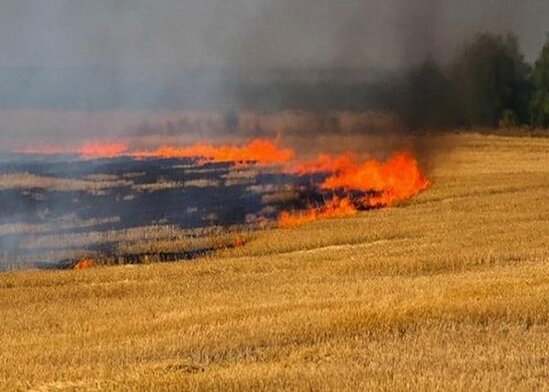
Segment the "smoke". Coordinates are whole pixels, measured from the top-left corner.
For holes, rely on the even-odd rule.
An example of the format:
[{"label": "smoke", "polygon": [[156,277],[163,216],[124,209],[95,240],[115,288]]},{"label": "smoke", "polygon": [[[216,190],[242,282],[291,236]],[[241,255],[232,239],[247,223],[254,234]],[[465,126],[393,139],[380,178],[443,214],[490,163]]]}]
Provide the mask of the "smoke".
[{"label": "smoke", "polygon": [[264,66],[304,67],[308,68],[319,66],[334,67],[376,67],[398,69],[429,54],[438,58],[447,58],[461,41],[477,32],[513,30],[518,34],[528,58],[532,59],[540,50],[544,37],[549,7],[544,1],[528,0],[523,2],[487,0],[483,1],[399,0],[381,0],[336,2],[323,0],[317,1],[306,0],[297,2],[287,0],[272,2],[256,2],[255,10],[241,20],[241,27],[229,41],[226,52],[229,63],[247,67]]},{"label": "smoke", "polygon": [[[386,103],[379,86],[429,57],[445,64],[463,40],[478,32],[515,31],[528,61],[532,62],[543,45],[549,17],[548,0],[350,0],[341,1],[325,0],[48,0],[4,0],[0,4],[0,54],[0,151],[26,147],[77,145],[89,139],[129,139],[136,143],[180,142],[198,138],[232,138],[282,134],[290,145],[307,152],[357,147],[356,137],[343,142],[341,135],[369,133],[360,148],[385,155],[407,143],[418,154],[422,164],[428,163],[433,146],[430,140],[401,133],[386,134],[387,130],[402,129],[390,113],[379,113]],[[1,221],[0,258],[12,259],[27,237],[12,230],[12,222]],[[49,175],[73,178],[79,165],[53,161],[54,170],[40,161],[24,163]],[[33,223],[32,208],[45,197],[41,192],[24,195],[30,204],[20,205],[17,221]],[[22,199],[9,192],[0,192],[0,219]],[[53,193],[43,214],[65,210],[70,200]],[[21,167],[0,157],[0,173],[16,171]],[[204,197],[194,196],[178,205],[193,206]],[[63,222],[48,217],[45,222],[56,228]],[[169,200],[183,195],[176,190]]]},{"label": "smoke", "polygon": [[[175,118],[173,114],[182,111],[214,112],[226,118],[245,111],[282,112],[289,109],[314,112],[349,111],[365,112],[384,108],[385,98],[378,88],[381,83],[427,58],[433,58],[442,63],[447,62],[463,40],[478,32],[511,30],[516,33],[528,61],[535,59],[544,42],[549,14],[549,3],[544,0],[447,0],[352,0],[336,2],[327,0],[205,0],[201,1],[151,0],[84,1],[52,0],[46,3],[29,0],[0,2],[0,36],[11,38],[0,41],[0,145],[4,148],[19,144],[100,137],[121,138],[132,132],[142,134],[144,129],[161,134],[167,129],[184,134],[189,130],[185,115]],[[191,133],[202,133],[203,126],[198,126]],[[234,130],[229,126],[221,129],[229,133]]]},{"label": "smoke", "polygon": [[[528,61],[533,61],[543,44],[549,15],[549,2],[542,0],[447,0],[350,0],[346,1],[312,0],[201,0],[120,0],[52,1],[11,0],[0,2],[0,36],[9,38],[0,41],[0,149],[10,149],[25,145],[70,143],[97,138],[114,139],[149,136],[209,137],[211,132],[229,135],[272,134],[282,130],[316,133],[347,132],[336,117],[344,117],[352,110],[360,117],[387,107],[385,82],[427,58],[434,58],[440,63],[447,62],[463,40],[480,31],[515,31]],[[353,132],[369,132],[372,127],[354,121]],[[290,125],[287,110],[300,111],[301,115]],[[215,120],[194,120],[196,116]],[[283,121],[269,118],[277,114]]]},{"label": "smoke", "polygon": [[[125,91],[124,83],[130,82],[141,87],[167,84],[175,79],[182,68],[207,69],[211,72],[230,69],[317,67],[372,67],[398,69],[428,52],[436,57],[448,55],[458,43],[475,32],[513,30],[518,34],[527,56],[530,60],[540,51],[546,31],[549,5],[545,0],[527,0],[520,2],[512,0],[351,0],[340,2],[325,0],[276,1],[258,0],[207,0],[199,1],[151,0],[85,1],[50,0],[46,3],[29,0],[3,1],[0,5],[0,35],[11,38],[0,41],[0,67],[26,68],[47,69],[47,81],[60,85],[67,76],[85,79],[91,87],[95,81],[111,84],[110,95],[121,94],[113,104],[124,104],[123,99],[146,92],[151,96],[159,91]],[[37,94],[31,82],[46,82],[35,75],[26,89]],[[66,83],[64,89],[74,89],[74,83]],[[83,74],[71,76],[79,71]]]}]

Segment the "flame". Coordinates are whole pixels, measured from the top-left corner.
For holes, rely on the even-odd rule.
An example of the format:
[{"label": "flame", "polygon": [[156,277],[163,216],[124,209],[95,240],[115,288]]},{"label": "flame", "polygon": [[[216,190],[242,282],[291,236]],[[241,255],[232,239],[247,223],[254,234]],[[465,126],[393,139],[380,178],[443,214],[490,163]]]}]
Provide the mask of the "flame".
[{"label": "flame", "polygon": [[[397,202],[411,198],[429,186],[429,182],[423,174],[416,159],[410,154],[406,152],[394,153],[385,163],[370,158],[362,163],[355,163],[353,156],[348,154],[337,156],[322,155],[312,162],[294,166],[293,171],[300,174],[307,174],[320,172],[331,173],[320,185],[321,190],[343,193],[343,196],[338,196],[333,198],[321,207],[310,208],[303,212],[292,213],[285,211],[280,214],[278,220],[278,227],[285,228],[299,225],[319,219],[350,216],[355,215],[358,209],[389,206]],[[363,196],[351,198],[351,192],[364,192]]]},{"label": "flame", "polygon": [[88,258],[83,258],[79,260],[72,266],[73,271],[74,270],[82,270],[92,268],[94,265],[94,261]]},{"label": "flame", "polygon": [[[292,162],[296,153],[291,149],[279,148],[277,140],[256,138],[241,145],[217,145],[203,142],[181,147],[164,145],[152,150],[133,151],[124,143],[108,143],[96,141],[86,143],[75,149],[60,147],[43,147],[36,149],[27,149],[19,152],[47,154],[58,154],[75,153],[86,159],[99,158],[109,158],[125,155],[138,159],[151,158],[198,158],[206,161],[217,162],[268,164],[287,164],[282,168],[283,172],[299,175],[323,174],[324,180],[317,185],[319,191],[329,198],[323,205],[308,208],[304,211],[292,212],[285,211],[279,214],[278,227],[289,227],[320,219],[351,216],[356,214],[358,210],[368,208],[390,206],[413,197],[429,186],[429,182],[422,172],[417,161],[410,152],[398,152],[392,155],[385,161],[370,159],[360,162],[355,154],[349,153],[338,155],[321,154],[313,161]],[[235,241],[235,246],[239,245],[239,241]]]},{"label": "flame", "polygon": [[344,198],[334,197],[323,205],[322,207],[310,208],[304,211],[291,213],[292,212],[285,211],[280,214],[278,220],[278,227],[283,228],[287,228],[311,222],[315,220],[331,218],[346,217],[352,216],[356,214],[357,210],[349,198]]},{"label": "flame", "polygon": [[129,149],[127,144],[121,142],[115,143],[92,142],[88,142],[83,145],[79,148],[78,153],[81,157],[85,159],[104,158],[112,158],[117,157],[123,155],[127,153]]},{"label": "flame", "polygon": [[182,147],[162,146],[155,150],[138,152],[131,154],[136,158],[187,158],[200,157],[206,160],[216,162],[254,162],[260,164],[270,164],[287,162],[294,157],[294,151],[290,149],[282,149],[277,146],[276,142],[266,139],[253,139],[241,146],[227,145],[216,146],[208,143],[199,143],[186,147]]},{"label": "flame", "polygon": [[138,151],[131,151],[128,145],[122,142],[112,142],[90,141],[78,147],[46,146],[18,149],[17,153],[50,155],[71,154],[78,155],[84,159],[113,158],[124,155],[130,156],[136,159],[151,158],[167,159],[172,158],[201,158],[207,161],[220,162],[254,162],[258,164],[276,164],[290,161],[295,155],[293,150],[278,147],[277,141],[257,138],[249,141],[243,145],[217,145],[201,142],[189,146],[177,147],[164,145],[152,150]]},{"label": "flame", "polygon": [[355,159],[354,154],[348,153],[337,156],[326,154],[321,154],[314,160],[307,162],[302,162],[291,165],[286,168],[286,172],[299,175],[336,172],[351,166]]},{"label": "flame", "polygon": [[360,164],[353,164],[342,169],[326,179],[321,185],[321,189],[330,190],[342,189],[346,191],[352,191],[375,192],[374,196],[362,198],[363,207],[378,207],[391,205],[399,201],[409,199],[428,187],[430,183],[423,174],[416,159],[410,154],[406,152],[400,152],[392,155],[385,163],[370,159]]}]

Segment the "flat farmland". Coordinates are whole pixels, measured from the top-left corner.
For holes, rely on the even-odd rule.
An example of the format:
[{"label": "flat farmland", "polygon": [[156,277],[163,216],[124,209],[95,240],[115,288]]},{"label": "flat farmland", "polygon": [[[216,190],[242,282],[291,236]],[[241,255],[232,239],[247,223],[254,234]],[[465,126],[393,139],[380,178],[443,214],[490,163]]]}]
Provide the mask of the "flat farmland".
[{"label": "flat farmland", "polygon": [[225,250],[188,262],[92,268],[80,271],[15,271],[0,274],[0,390],[67,390],[405,390],[549,390],[549,138],[459,134],[433,137],[427,168],[431,187],[416,197],[394,207],[361,212],[356,217],[322,220],[289,229],[269,229],[251,233],[244,246]]}]

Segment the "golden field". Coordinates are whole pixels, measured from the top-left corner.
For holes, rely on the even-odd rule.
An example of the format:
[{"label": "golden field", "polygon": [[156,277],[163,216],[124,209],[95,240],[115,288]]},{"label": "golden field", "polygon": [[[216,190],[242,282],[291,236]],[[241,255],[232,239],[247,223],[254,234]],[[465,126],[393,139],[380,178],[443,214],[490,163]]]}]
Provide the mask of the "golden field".
[{"label": "golden field", "polygon": [[97,268],[81,271],[25,271],[0,274],[0,390],[66,391],[70,390],[549,390],[549,137],[511,137],[465,134],[443,136],[432,139],[428,174],[433,186],[418,197],[397,207],[365,212],[353,218],[321,221],[288,230],[269,230],[255,233],[244,247],[219,252],[216,256],[190,262]]}]

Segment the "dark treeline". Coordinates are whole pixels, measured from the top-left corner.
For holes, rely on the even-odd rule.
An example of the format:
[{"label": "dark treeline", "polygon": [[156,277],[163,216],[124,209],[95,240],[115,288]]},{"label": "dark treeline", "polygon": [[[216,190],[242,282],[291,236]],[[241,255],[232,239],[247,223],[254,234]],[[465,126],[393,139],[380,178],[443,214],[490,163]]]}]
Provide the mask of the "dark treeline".
[{"label": "dark treeline", "polygon": [[0,109],[23,108],[65,110],[144,110],[148,111],[211,110],[227,113],[229,129],[235,129],[234,114],[246,110],[262,113],[289,110],[311,111],[322,114],[336,111],[387,112],[396,114],[402,123],[412,130],[441,130],[458,127],[502,127],[524,126],[535,128],[549,128],[549,36],[537,60],[529,65],[525,60],[515,35],[486,33],[477,35],[458,49],[451,60],[442,64],[432,57],[406,71],[386,71],[374,69],[315,68],[305,69],[208,68],[198,69],[144,68],[111,68],[105,67],[53,69],[43,68],[0,68]]},{"label": "dark treeline", "polygon": [[512,34],[499,35],[487,33],[478,35],[459,50],[450,64],[443,67],[432,58],[415,67],[397,82],[389,103],[406,125],[413,129],[442,129],[452,127],[492,127],[496,126],[507,127],[525,125],[537,128],[549,128],[549,37],[537,61],[532,66],[526,63],[520,50],[517,38]]},{"label": "dark treeline", "polygon": [[549,37],[538,59],[533,65],[526,62],[519,46],[517,37],[512,33],[502,34],[485,33],[477,35],[457,50],[453,59],[443,66],[432,57],[405,72],[399,72],[375,81],[352,80],[298,81],[286,81],[282,79],[276,82],[251,84],[243,82],[236,101],[243,107],[254,110],[266,110],[295,109],[319,111],[330,110],[381,110],[395,113],[404,125],[413,130],[440,130],[457,127],[502,127],[529,126],[535,128],[549,128]]}]

